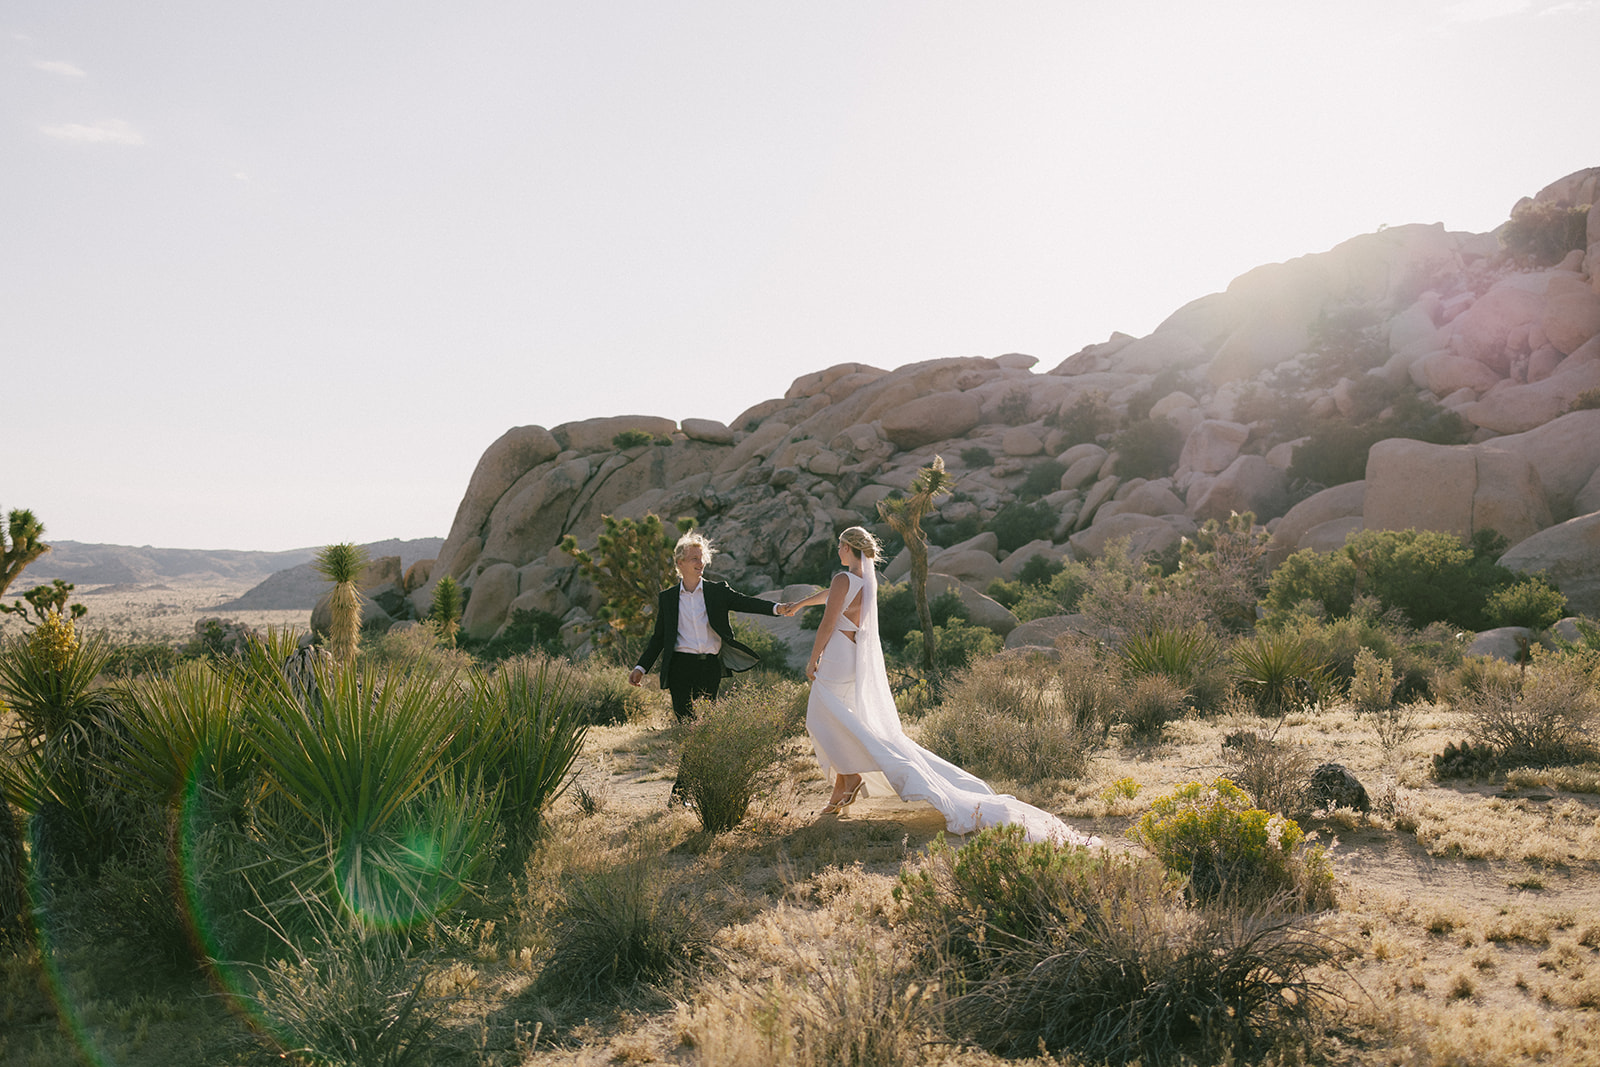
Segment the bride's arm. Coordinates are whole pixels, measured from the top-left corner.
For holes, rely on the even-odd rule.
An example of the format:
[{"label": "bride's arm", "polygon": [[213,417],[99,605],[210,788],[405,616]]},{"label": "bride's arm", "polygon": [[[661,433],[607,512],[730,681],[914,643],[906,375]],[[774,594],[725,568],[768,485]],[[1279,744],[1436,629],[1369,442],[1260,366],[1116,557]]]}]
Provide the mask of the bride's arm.
[{"label": "bride's arm", "polygon": [[800,609],[818,604],[824,603],[831,591],[831,587],[822,587],[801,600],[778,604],[779,614],[788,616],[797,613]]},{"label": "bride's arm", "polygon": [[[806,668],[806,677],[814,681],[821,656],[837,626],[837,622],[845,604],[850,585],[848,575],[842,572],[835,576],[826,592],[826,603],[823,616],[818,628],[812,653]],[[812,597],[820,597],[820,592]]]}]

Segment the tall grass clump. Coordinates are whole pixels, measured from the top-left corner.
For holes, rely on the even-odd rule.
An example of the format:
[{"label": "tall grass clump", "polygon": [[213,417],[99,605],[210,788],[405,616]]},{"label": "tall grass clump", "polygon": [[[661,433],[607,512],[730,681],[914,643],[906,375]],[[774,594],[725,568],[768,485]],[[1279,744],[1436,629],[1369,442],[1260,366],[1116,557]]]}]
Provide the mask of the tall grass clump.
[{"label": "tall grass clump", "polygon": [[544,656],[505,661],[491,675],[473,675],[467,724],[457,746],[461,751],[461,782],[498,793],[500,817],[512,864],[524,856],[539,830],[542,811],[562,792],[568,774],[583,745],[588,726],[575,699],[569,666]]},{"label": "tall grass clump", "polygon": [[1303,746],[1285,743],[1253,731],[1242,731],[1228,737],[1224,742],[1222,755],[1229,779],[1243,789],[1253,800],[1256,807],[1293,819],[1300,819],[1310,814],[1313,808],[1310,792],[1310,782],[1315,762]]},{"label": "tall grass clump", "polygon": [[685,738],[679,760],[678,783],[680,793],[693,807],[706,833],[715,834],[730,830],[743,819],[755,797],[770,784],[787,726],[790,705],[767,688],[740,689],[706,705]]},{"label": "tall grass clump", "polygon": [[1062,1054],[1097,1063],[1161,1065],[1259,1057],[1291,1049],[1304,1053],[1329,994],[1317,977],[1317,968],[1337,958],[1336,946],[1282,911],[1235,914],[1187,907],[1172,878],[1150,859],[1027,843],[1017,827],[1000,827],[977,834],[958,853],[937,843],[919,868],[903,873],[897,896],[906,910],[910,928],[924,940],[933,973],[953,992],[945,1012],[951,1033],[1004,1056]]},{"label": "tall grass clump", "polygon": [[570,695],[577,715],[582,721],[592,725],[609,725],[641,721],[649,713],[646,693],[642,688],[630,686],[626,680],[626,675],[618,672],[614,666],[603,662],[596,656],[573,667],[570,682]]},{"label": "tall grass clump", "polygon": [[1206,627],[1197,625],[1180,628],[1154,625],[1129,634],[1124,640],[1119,651],[1123,675],[1128,678],[1159,674],[1164,675],[1185,688],[1196,711],[1205,713],[1220,707],[1230,688],[1225,650],[1222,644]]},{"label": "tall grass clump", "polygon": [[1318,910],[1332,905],[1333,876],[1325,849],[1309,842],[1297,822],[1255,806],[1253,799],[1229,779],[1219,778],[1210,783],[1190,782],[1154,802],[1151,808],[1127,833],[1171,870],[1185,878],[1185,891],[1193,902],[1254,906],[1280,901],[1305,910]]},{"label": "tall grass clump", "polygon": [[1098,722],[1084,716],[1100,716],[1111,701],[1098,692],[1081,692],[1100,676],[1075,679],[1069,684],[1057,666],[1043,659],[989,659],[977,661],[950,685],[941,704],[927,714],[922,723],[921,743],[938,755],[985,778],[1000,778],[1025,783],[1082,776]]},{"label": "tall grass clump", "polygon": [[541,994],[553,1000],[582,1002],[602,999],[637,984],[663,982],[705,959],[711,950],[709,938],[689,901],[657,873],[659,867],[644,856],[634,856],[611,868],[573,873],[554,915],[553,948],[535,986]]}]

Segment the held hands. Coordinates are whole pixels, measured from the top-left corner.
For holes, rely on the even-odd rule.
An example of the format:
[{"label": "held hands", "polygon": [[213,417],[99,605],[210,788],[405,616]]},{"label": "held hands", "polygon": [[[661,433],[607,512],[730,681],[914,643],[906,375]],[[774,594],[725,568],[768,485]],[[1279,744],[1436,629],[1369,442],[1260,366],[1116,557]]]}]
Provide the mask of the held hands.
[{"label": "held hands", "polygon": [[787,617],[794,615],[799,609],[799,603],[781,602],[775,606],[775,614],[780,616]]}]

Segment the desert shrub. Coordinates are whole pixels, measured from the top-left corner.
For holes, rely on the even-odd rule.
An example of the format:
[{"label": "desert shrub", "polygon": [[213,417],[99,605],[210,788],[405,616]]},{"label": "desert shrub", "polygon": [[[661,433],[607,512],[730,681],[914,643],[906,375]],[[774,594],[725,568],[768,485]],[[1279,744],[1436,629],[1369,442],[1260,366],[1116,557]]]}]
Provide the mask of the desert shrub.
[{"label": "desert shrub", "polygon": [[1517,626],[1539,631],[1547,629],[1567,614],[1567,597],[1542,577],[1528,577],[1499,589],[1490,594],[1485,603],[1484,616],[1492,627]]},{"label": "desert shrub", "polygon": [[[992,655],[1003,647],[1004,641],[999,634],[984,627],[970,625],[960,618],[952,618],[947,625],[934,627],[935,648],[934,664],[939,673],[947,673],[962,669],[977,659]],[[908,664],[921,664],[924,638],[921,630],[912,630],[907,634],[903,647],[903,661]]]},{"label": "desert shrub", "polygon": [[1228,778],[1248,794],[1256,807],[1293,819],[1300,819],[1310,814],[1313,805],[1308,790],[1314,762],[1301,746],[1286,744],[1253,731],[1246,730],[1229,735],[1223,745],[1222,755]]},{"label": "desert shrub", "polygon": [[1026,499],[1038,498],[1056,492],[1061,488],[1061,478],[1066,469],[1060,462],[1054,459],[1047,459],[1036,463],[1029,467],[1019,488],[1019,495]]},{"label": "desert shrub", "polygon": [[760,660],[758,669],[766,673],[791,680],[804,680],[801,672],[790,663],[790,651],[787,645],[769,629],[736,618],[732,624],[734,637],[753,651]]},{"label": "desert shrub", "polygon": [[1185,892],[1196,902],[1224,901],[1233,904],[1261,904],[1276,900],[1314,911],[1332,904],[1333,874],[1324,848],[1309,843],[1297,822],[1254,806],[1251,797],[1226,777],[1208,783],[1190,782],[1154,802],[1152,807],[1128,833],[1171,870],[1185,877]]},{"label": "desert shrub", "polygon": [[553,949],[534,989],[551,1000],[590,1001],[638,983],[663,981],[704,958],[711,946],[691,904],[656,873],[660,868],[646,857],[633,857],[613,868],[574,874],[554,914]]},{"label": "desert shrub", "polygon": [[1324,554],[1309,550],[1294,553],[1272,574],[1264,604],[1271,622],[1283,619],[1305,601],[1319,601],[1329,616],[1339,617],[1349,614],[1358,595],[1365,593],[1377,599],[1383,611],[1399,610],[1414,627],[1444,620],[1468,630],[1485,629],[1484,606],[1491,592],[1517,581],[1517,575],[1493,562],[1501,547],[1482,535],[1469,545],[1447,532],[1411,530],[1365,530],[1351,535],[1342,551]]},{"label": "desert shrub", "polygon": [[1203,626],[1182,628],[1154,627],[1134,632],[1125,638],[1119,651],[1123,675],[1130,679],[1153,674],[1162,674],[1184,688],[1193,707],[1203,713],[1219,707],[1230,688],[1225,651],[1222,643]]},{"label": "desert shrub", "polygon": [[1299,615],[1277,621],[1284,631],[1299,636],[1326,666],[1329,682],[1347,689],[1355,676],[1357,655],[1364,649],[1393,665],[1397,683],[1394,700],[1413,700],[1427,697],[1432,691],[1434,677],[1460,660],[1454,629],[1437,623],[1418,631],[1411,628],[1396,610],[1381,614],[1376,599],[1361,596],[1346,616],[1330,619]]},{"label": "desert shrub", "polygon": [[1486,743],[1476,743],[1465,738],[1459,745],[1454,742],[1447,743],[1443,750],[1433,756],[1431,762],[1431,771],[1436,780],[1443,781],[1457,778],[1484,779],[1492,778],[1499,771],[1501,759],[1500,754],[1494,747]]},{"label": "desert shrub", "polygon": [[1192,603],[1191,611],[1201,616],[1211,626],[1232,632],[1248,632],[1256,625],[1258,601],[1267,592],[1269,571],[1266,560],[1268,534],[1255,526],[1253,513],[1232,513],[1226,523],[1208,519],[1192,537],[1184,538],[1179,547],[1176,570],[1163,585],[1170,596]]},{"label": "desert shrub", "polygon": [[743,819],[753,798],[770,783],[790,715],[784,704],[773,700],[768,690],[751,688],[730,693],[705,706],[684,741],[679,760],[678,785],[681,793],[692,805],[706,833],[717,834],[731,829]]},{"label": "desert shrub", "polygon": [[1189,691],[1186,686],[1162,673],[1146,673],[1132,678],[1124,684],[1120,710],[1116,721],[1129,727],[1129,737],[1141,741],[1152,741],[1159,737],[1166,724],[1183,716],[1188,707]]},{"label": "desert shrub", "polygon": [[974,469],[994,466],[994,457],[988,449],[982,446],[970,446],[960,451],[960,457],[964,466]]},{"label": "desert shrub", "polygon": [[167,672],[176,668],[183,659],[182,653],[172,644],[158,643],[136,643],[112,646],[102,671],[106,677],[120,679]]},{"label": "desert shrub", "polygon": [[1128,423],[1135,423],[1148,420],[1150,411],[1156,403],[1171,393],[1177,391],[1193,391],[1193,386],[1183,369],[1175,366],[1168,366],[1155,374],[1147,385],[1129,398],[1126,407]]},{"label": "desert shrub", "polygon": [[423,964],[399,937],[367,929],[351,927],[338,929],[303,950],[289,944],[289,954],[253,970],[253,990],[244,998],[282,1046],[315,1063],[387,1067],[434,1062],[440,1050],[447,1004],[426,992]]},{"label": "desert shrub", "polygon": [[1356,653],[1353,675],[1350,680],[1348,690],[1349,698],[1356,712],[1374,714],[1389,708],[1393,704],[1395,690],[1398,683],[1392,662],[1380,657],[1369,648],[1363,647]]},{"label": "desert shrub", "polygon": [[626,429],[613,436],[612,443],[613,447],[619,450],[625,450],[652,443],[655,439],[653,434],[647,431],[636,429]]},{"label": "desert shrub", "polygon": [[1520,686],[1492,681],[1476,691],[1466,689],[1454,705],[1472,739],[1491,746],[1503,755],[1502,762],[1544,766],[1579,763],[1596,758],[1595,728],[1600,724],[1600,698],[1589,679],[1571,663],[1555,657],[1537,656]]},{"label": "desert shrub", "polygon": [[1437,444],[1462,444],[1471,432],[1470,426],[1456,413],[1421,399],[1407,389],[1382,397],[1368,397],[1367,409],[1387,404],[1385,417],[1353,422],[1342,418],[1320,422],[1312,427],[1307,440],[1294,449],[1288,471],[1291,480],[1319,486],[1332,486],[1363,479],[1370,447],[1379,441],[1394,438],[1414,439]]},{"label": "desert shrub", "polygon": [[1550,266],[1559,262],[1571,251],[1585,249],[1589,205],[1569,206],[1552,202],[1533,201],[1522,205],[1512,215],[1501,231],[1501,240],[1508,252],[1537,266]]},{"label": "desert shrub", "polygon": [[503,629],[482,643],[463,639],[460,644],[481,662],[494,662],[535,652],[558,656],[562,650],[561,631],[562,621],[560,617],[542,610],[517,608],[511,615]]},{"label": "desert shrub", "polygon": [[1002,507],[988,524],[988,530],[996,535],[1001,550],[1012,551],[1032,541],[1051,538],[1059,516],[1045,501],[1036,501],[1030,504],[1015,501]]},{"label": "desert shrub", "polygon": [[362,659],[386,669],[409,670],[419,666],[443,672],[470,670],[474,662],[473,656],[461,648],[450,646],[443,641],[436,623],[430,620],[418,626],[398,627],[362,639]]},{"label": "desert shrub", "polygon": [[1085,1062],[1168,1064],[1224,1061],[1234,1056],[1257,1057],[1283,1046],[1305,1047],[1327,991],[1313,977],[1316,968],[1337,958],[1337,946],[1282,912],[1238,917],[1186,909],[1158,864],[1131,856],[1027,844],[1016,827],[1002,827],[977,834],[957,853],[937,843],[919,868],[903,873],[897,893],[913,928],[947,964],[950,1030],[1002,1056],[1065,1054]]},{"label": "desert shrub", "polygon": [[1019,595],[1015,602],[1008,605],[1021,621],[1076,612],[1090,585],[1088,565],[1072,560],[1050,561],[1056,570],[1045,583],[1030,584],[1025,578],[1033,564],[1045,557],[1036,556],[1023,566],[1018,579]]},{"label": "desert shrub", "polygon": [[1085,701],[1072,702],[1056,665],[1043,660],[980,660],[956,678],[946,690],[943,702],[924,717],[920,742],[936,754],[983,777],[1028,782],[1081,776],[1087,764],[1088,752],[1100,710],[1091,697],[1088,722],[1080,719]]},{"label": "desert shrub", "polygon": [[[910,581],[879,586],[879,632],[886,654],[900,653],[910,631],[919,628],[915,598]],[[953,619],[968,620],[970,614],[957,593],[950,591],[931,598],[929,604],[930,614],[936,627],[947,626]],[[813,619],[803,619],[802,626],[814,630],[820,623],[820,609]]]},{"label": "desert shrub", "polygon": [[1165,420],[1144,419],[1132,422],[1115,436],[1111,447],[1117,454],[1116,472],[1124,478],[1161,478],[1170,473],[1177,463],[1183,442],[1182,436],[1174,426]]},{"label": "desert shrub", "polygon": [[574,668],[570,680],[570,698],[581,721],[594,725],[609,725],[640,720],[648,714],[648,702],[645,690],[628,684],[626,675],[614,667],[592,659]]},{"label": "desert shrub", "polygon": [[1001,399],[997,407],[1002,422],[1015,427],[1027,422],[1029,400],[1028,391],[1021,387],[1012,387]]},{"label": "desert shrub", "polygon": [[1101,434],[1108,433],[1115,429],[1116,417],[1110,408],[1103,392],[1093,391],[1078,397],[1071,406],[1062,408],[1045,419],[1046,424],[1062,430],[1062,448],[1096,441]]},{"label": "desert shrub", "polygon": [[1306,641],[1294,634],[1283,632],[1263,632],[1236,645],[1231,651],[1237,687],[1250,699],[1259,714],[1272,715],[1309,704],[1321,693],[1326,684],[1326,665]]}]

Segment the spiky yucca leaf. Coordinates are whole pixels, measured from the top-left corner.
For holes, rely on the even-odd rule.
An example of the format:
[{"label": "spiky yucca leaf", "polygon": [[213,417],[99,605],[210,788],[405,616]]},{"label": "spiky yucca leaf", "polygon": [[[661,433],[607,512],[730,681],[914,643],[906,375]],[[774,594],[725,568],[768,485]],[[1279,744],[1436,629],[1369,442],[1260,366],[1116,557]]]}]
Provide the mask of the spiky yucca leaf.
[{"label": "spiky yucca leaf", "polygon": [[[14,754],[32,753],[47,740],[58,737],[73,724],[88,722],[104,710],[110,698],[109,692],[93,687],[112,651],[104,635],[94,634],[84,639],[54,640],[54,632],[42,628],[25,637],[0,643],[0,698],[8,704],[15,719],[12,744]],[[69,619],[63,623],[69,633],[72,626]]]},{"label": "spiky yucca leaf", "polygon": [[1328,667],[1306,640],[1287,632],[1267,632],[1243,642],[1232,651],[1240,689],[1251,696],[1258,711],[1263,715],[1273,714],[1310,703],[1328,686]]},{"label": "spiky yucca leaf", "polygon": [[122,766],[131,786],[140,787],[163,801],[175,801],[189,784],[196,783],[226,793],[248,782],[260,756],[243,719],[244,689],[239,674],[215,670],[203,662],[186,663],[170,676],[139,679],[129,685]]}]

